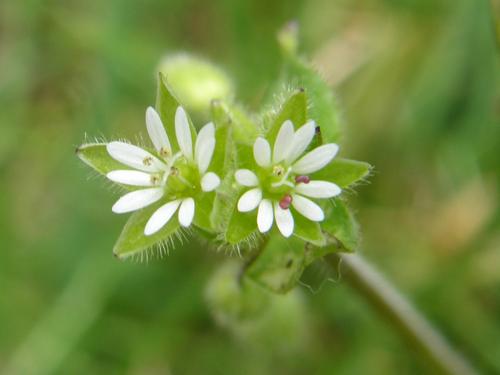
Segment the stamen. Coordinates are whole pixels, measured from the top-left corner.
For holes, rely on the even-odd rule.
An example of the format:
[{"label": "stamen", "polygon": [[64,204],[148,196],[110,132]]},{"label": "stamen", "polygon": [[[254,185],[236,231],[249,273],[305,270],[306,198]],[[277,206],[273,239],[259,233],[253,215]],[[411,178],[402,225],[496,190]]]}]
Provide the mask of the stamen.
[{"label": "stamen", "polygon": [[149,166],[152,165],[153,161],[152,157],[148,156],[143,159],[143,163],[145,166]]},{"label": "stamen", "polygon": [[285,171],[285,170],[281,165],[277,165],[273,167],[273,174],[275,174],[277,176],[282,176]]},{"label": "stamen", "polygon": [[170,156],[170,153],[166,148],[162,147],[159,152],[162,157],[166,158]]},{"label": "stamen", "polygon": [[160,181],[160,176],[156,174],[154,174],[150,176],[150,180],[153,185],[157,185]]},{"label": "stamen", "polygon": [[170,169],[170,175],[175,176],[176,176],[180,173],[179,172],[178,168],[177,168],[173,166]]},{"label": "stamen", "polygon": [[[288,177],[291,172],[292,168],[290,166],[285,173],[281,173],[282,177],[279,181],[272,184],[272,187],[278,187],[284,185],[290,186],[293,187],[293,184],[287,180]],[[282,169],[282,172],[285,172],[284,171],[283,167],[279,166],[275,166],[273,170],[274,171],[278,167]]]},{"label": "stamen", "polygon": [[287,209],[289,208],[291,204],[293,199],[292,199],[291,195],[287,194],[283,196],[279,202],[279,206],[283,209]]},{"label": "stamen", "polygon": [[295,181],[297,184],[300,183],[308,184],[310,181],[310,180],[309,176],[304,175],[300,175],[295,177]]}]

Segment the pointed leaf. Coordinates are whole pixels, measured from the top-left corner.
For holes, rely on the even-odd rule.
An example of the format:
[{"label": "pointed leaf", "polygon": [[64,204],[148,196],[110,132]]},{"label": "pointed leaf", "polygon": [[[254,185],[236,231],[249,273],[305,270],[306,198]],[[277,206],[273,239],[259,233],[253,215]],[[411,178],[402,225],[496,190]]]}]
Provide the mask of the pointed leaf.
[{"label": "pointed leaf", "polygon": [[147,222],[151,216],[165,201],[145,208],[132,214],[128,220],[117,241],[113,250],[114,255],[121,259],[136,255],[155,246],[164,247],[168,247],[172,237],[180,227],[178,221],[176,213],[172,218],[160,231],[150,236],[144,235],[144,229]]}]

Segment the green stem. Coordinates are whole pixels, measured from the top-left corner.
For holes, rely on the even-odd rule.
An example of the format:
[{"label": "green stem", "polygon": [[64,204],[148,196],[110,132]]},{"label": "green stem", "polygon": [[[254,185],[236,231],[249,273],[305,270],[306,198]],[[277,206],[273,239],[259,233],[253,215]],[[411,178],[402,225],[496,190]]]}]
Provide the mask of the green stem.
[{"label": "green stem", "polygon": [[352,287],[365,297],[372,306],[376,310],[391,323],[394,327],[407,341],[421,352],[438,373],[458,375],[471,375],[477,373],[458,352],[454,350],[440,333],[412,306],[408,300],[391,285],[378,271],[359,255],[338,253],[325,258],[331,266],[336,267],[340,263],[343,270],[342,277]]}]

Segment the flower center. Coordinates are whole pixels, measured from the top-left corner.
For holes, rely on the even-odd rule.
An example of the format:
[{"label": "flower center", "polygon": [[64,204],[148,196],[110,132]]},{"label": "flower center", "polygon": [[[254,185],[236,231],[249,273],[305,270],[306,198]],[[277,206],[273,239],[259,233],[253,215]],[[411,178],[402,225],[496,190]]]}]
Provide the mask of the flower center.
[{"label": "flower center", "polygon": [[197,168],[180,155],[174,155],[167,165],[168,169],[164,173],[164,185],[166,193],[173,199],[193,196],[197,191],[201,189],[200,184],[200,175]]}]

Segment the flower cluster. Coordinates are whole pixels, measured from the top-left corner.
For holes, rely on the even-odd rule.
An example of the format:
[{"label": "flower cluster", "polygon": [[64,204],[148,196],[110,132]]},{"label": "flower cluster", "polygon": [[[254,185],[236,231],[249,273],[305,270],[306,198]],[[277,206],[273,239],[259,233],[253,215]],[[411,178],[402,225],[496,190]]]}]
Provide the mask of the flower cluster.
[{"label": "flower cluster", "polygon": [[215,144],[215,131],[213,123],[209,123],[200,130],[193,149],[192,133],[187,116],[183,108],[179,106],[175,114],[175,129],[177,145],[179,150],[175,153],[158,113],[150,106],[146,111],[146,123],[149,136],[154,146],[155,152],[150,152],[137,146],[117,141],[108,143],[106,147],[109,154],[112,158],[134,170],[113,170],[106,175],[111,181],[141,188],[124,195],[113,205],[112,211],[116,213],[125,213],[139,210],[162,199],[167,202],[160,206],[149,219],[144,229],[144,234],[148,236],[154,234],[167,224],[177,211],[179,224],[185,227],[191,226],[195,213],[195,200],[203,193],[215,190],[220,185],[220,178],[214,172],[207,172],[214,152]]},{"label": "flower cluster", "polygon": [[311,179],[310,175],[328,165],[338,152],[338,145],[332,143],[319,146],[303,156],[314,136],[316,127],[314,121],[309,121],[295,132],[293,123],[288,120],[282,124],[277,135],[272,152],[269,142],[260,136],[253,145],[253,151],[256,167],[254,171],[247,169],[240,169],[236,171],[235,176],[236,180],[240,185],[251,188],[240,197],[237,204],[238,211],[243,212],[252,211],[258,207],[257,220],[258,230],[263,233],[270,230],[275,218],[278,229],[284,237],[289,237],[294,231],[294,219],[291,211],[291,207],[306,218],[315,222],[324,220],[324,213],[320,206],[308,198],[331,198],[340,194],[342,189],[332,182]]},{"label": "flower cluster", "polygon": [[[124,142],[115,141],[106,144],[106,150],[110,157],[131,169],[114,169],[105,173],[108,179],[135,189],[121,197],[112,207],[112,212],[121,213],[136,211],[158,202],[158,206],[146,222],[143,232],[147,237],[158,232],[178,213],[178,224],[188,228],[194,221],[196,205],[207,199],[206,194],[217,189],[221,181],[220,177],[209,169],[216,145],[215,128],[214,123],[208,123],[196,134],[191,125],[184,109],[179,105],[175,111],[174,126],[175,138],[170,138],[158,113],[150,106],[146,111],[146,125],[149,136],[154,147],[149,150]],[[314,174],[329,164],[337,154],[339,147],[333,143],[321,145],[307,152],[316,132],[315,121],[310,121],[295,130],[293,122],[287,119],[278,130],[272,149],[269,140],[258,136],[253,145],[254,168],[236,170],[233,177],[240,186],[248,188],[237,200],[236,208],[240,215],[257,209],[257,228],[262,233],[268,232],[275,222],[280,233],[285,237],[293,235],[295,223],[294,215],[299,214],[313,222],[321,222],[325,217],[323,210],[313,199],[328,199],[341,194],[341,188],[332,182],[314,178]],[[200,215],[207,215],[200,210]]]}]

